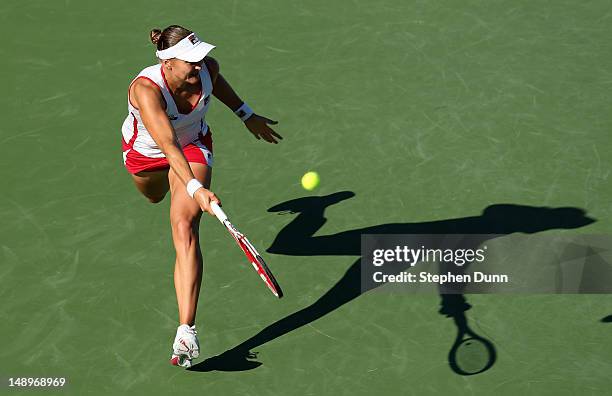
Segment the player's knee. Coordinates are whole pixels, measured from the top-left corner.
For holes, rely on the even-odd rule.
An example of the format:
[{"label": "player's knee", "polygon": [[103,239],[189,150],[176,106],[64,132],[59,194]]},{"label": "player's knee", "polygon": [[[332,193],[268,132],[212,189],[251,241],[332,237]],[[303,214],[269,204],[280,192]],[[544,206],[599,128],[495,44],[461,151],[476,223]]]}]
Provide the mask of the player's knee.
[{"label": "player's knee", "polygon": [[195,227],[197,226],[195,219],[196,218],[182,217],[172,221],[172,230],[174,235],[176,239],[182,240],[189,241],[196,235],[196,231]]}]

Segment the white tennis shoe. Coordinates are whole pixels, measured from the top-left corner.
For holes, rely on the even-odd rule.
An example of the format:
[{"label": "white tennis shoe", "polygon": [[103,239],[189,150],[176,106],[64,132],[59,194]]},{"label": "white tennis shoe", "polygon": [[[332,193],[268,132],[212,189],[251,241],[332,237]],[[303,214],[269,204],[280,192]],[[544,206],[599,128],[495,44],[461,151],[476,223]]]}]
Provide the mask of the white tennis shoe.
[{"label": "white tennis shoe", "polygon": [[187,358],[183,355],[178,355],[172,354],[170,361],[171,365],[178,366],[186,368],[190,368],[192,365],[192,360]]},{"label": "white tennis shoe", "polygon": [[190,326],[183,324],[178,327],[173,346],[173,353],[170,362],[174,365],[189,368],[192,364],[192,359],[199,357],[199,342],[197,336],[197,331],[195,330],[195,326]]}]

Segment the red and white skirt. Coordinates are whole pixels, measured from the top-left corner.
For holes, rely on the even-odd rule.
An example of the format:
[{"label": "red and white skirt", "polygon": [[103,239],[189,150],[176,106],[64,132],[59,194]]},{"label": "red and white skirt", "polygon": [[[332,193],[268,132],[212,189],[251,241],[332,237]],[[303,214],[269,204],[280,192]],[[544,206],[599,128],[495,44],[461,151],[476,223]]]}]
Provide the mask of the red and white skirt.
[{"label": "red and white skirt", "polygon": [[[156,158],[148,157],[138,152],[132,147],[122,138],[123,161],[125,166],[129,173],[134,174],[141,172],[162,170],[170,168],[166,157]],[[199,163],[212,167],[213,163],[213,148],[212,133],[210,129],[205,135],[199,134],[196,140],[181,148],[188,162]]]}]

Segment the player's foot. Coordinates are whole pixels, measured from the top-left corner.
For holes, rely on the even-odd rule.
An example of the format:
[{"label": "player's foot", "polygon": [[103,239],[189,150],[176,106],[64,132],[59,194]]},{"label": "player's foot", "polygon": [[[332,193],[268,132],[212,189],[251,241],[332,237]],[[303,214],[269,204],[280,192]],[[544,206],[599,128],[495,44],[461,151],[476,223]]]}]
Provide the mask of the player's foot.
[{"label": "player's foot", "polygon": [[177,328],[177,331],[173,345],[173,353],[170,361],[171,364],[183,367],[191,367],[191,361],[199,356],[199,343],[195,326],[190,326],[183,324]]}]

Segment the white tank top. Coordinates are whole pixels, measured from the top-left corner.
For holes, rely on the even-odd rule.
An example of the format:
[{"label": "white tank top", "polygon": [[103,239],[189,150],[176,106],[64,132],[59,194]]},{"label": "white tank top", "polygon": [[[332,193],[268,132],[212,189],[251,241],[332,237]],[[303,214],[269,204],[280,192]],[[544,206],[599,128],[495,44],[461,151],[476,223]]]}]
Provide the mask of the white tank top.
[{"label": "white tank top", "polygon": [[[209,132],[205,119],[205,115],[208,109],[213,89],[212,80],[204,63],[200,71],[201,93],[197,103],[190,113],[182,114],[178,110],[163,74],[161,63],[143,69],[131,83],[129,87],[139,78],[145,78],[155,83],[159,88],[166,103],[166,112],[173,128],[182,147],[198,139],[200,133],[204,135]],[[133,106],[129,98],[129,89],[128,90],[128,115],[122,125],[122,133],[125,143],[132,149],[147,157],[163,159],[164,155],[143,124],[139,110]]]}]

